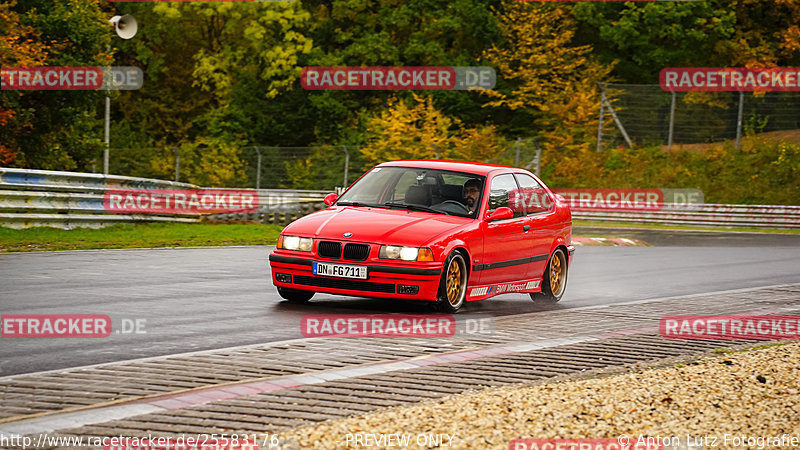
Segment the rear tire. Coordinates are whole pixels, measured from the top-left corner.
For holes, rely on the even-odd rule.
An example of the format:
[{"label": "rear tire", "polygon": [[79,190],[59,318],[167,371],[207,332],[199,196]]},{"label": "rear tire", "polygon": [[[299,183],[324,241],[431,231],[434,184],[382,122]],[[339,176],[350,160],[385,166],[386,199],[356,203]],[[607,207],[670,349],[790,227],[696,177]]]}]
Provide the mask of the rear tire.
[{"label": "rear tire", "polygon": [[567,257],[563,249],[557,248],[553,253],[546,267],[543,279],[541,293],[531,293],[530,296],[533,300],[538,302],[555,303],[559,301],[563,296],[565,291],[568,271]]},{"label": "rear tire", "polygon": [[460,309],[464,302],[466,296],[468,277],[466,262],[463,255],[457,251],[453,251],[448,256],[444,264],[436,304],[436,309],[441,312],[446,313],[454,313]]},{"label": "rear tire", "polygon": [[290,303],[297,304],[305,304],[314,296],[315,292],[304,291],[280,287],[277,288],[279,294],[282,298],[286,300]]}]

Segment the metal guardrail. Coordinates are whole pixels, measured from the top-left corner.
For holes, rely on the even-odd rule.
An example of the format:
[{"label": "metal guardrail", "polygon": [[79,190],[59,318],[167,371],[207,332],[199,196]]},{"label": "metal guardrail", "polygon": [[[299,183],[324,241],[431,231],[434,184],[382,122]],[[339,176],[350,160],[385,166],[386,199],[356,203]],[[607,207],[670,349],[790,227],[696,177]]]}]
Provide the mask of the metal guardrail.
[{"label": "metal guardrail", "polygon": [[52,171],[5,168],[0,168],[0,189],[53,192],[64,192],[101,193],[109,189],[197,189],[198,186],[190,184],[170,181],[131,177],[73,172]]},{"label": "metal guardrail", "polygon": [[[287,190],[269,189],[257,190],[259,207],[256,211],[208,214],[204,216],[198,213],[170,214],[140,214],[110,213],[105,210],[103,193],[108,190],[141,189],[201,189],[194,185],[169,181],[83,173],[0,168],[0,225],[15,228],[38,226],[49,226],[69,229],[77,227],[102,227],[110,224],[132,222],[198,222],[202,219],[213,221],[253,221],[284,225],[300,217],[325,207],[322,199],[329,191],[315,190]],[[784,229],[800,229],[800,206],[697,204],[662,204],[656,209],[590,208],[572,207],[573,219],[629,223],[647,223],[715,227],[742,227]]]},{"label": "metal guardrail", "polygon": [[259,207],[257,211],[249,212],[242,212],[220,213],[207,215],[206,219],[210,221],[253,221],[272,224],[286,225],[303,216],[325,208],[324,197],[332,191],[320,190],[295,190],[262,189],[257,190]]},{"label": "metal guardrail", "polygon": [[19,228],[46,226],[68,229],[79,227],[91,227],[96,228],[118,223],[141,222],[171,222],[194,223],[206,219],[213,221],[243,220],[267,223],[286,224],[304,215],[324,207],[323,198],[330,191],[315,191],[307,190],[291,191],[266,189],[257,191],[259,208],[255,211],[246,213],[201,214],[197,213],[116,213],[107,211],[104,201],[104,193],[110,190],[193,190],[201,189],[195,185],[170,181],[83,173],[0,168],[0,226]]},{"label": "metal guardrail", "polygon": [[655,223],[659,224],[716,227],[746,227],[770,229],[800,229],[800,206],[748,205],[706,204],[662,204],[660,209],[654,210],[607,208],[603,209],[591,208],[572,208],[573,219],[605,221],[631,223]]}]

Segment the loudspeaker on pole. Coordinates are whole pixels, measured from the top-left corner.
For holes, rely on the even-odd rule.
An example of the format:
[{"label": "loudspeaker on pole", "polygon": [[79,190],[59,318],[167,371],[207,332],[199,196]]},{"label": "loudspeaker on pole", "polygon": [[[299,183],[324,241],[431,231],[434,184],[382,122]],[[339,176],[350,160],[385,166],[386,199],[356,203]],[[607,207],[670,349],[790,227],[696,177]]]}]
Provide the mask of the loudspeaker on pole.
[{"label": "loudspeaker on pole", "polygon": [[134,17],[130,15],[125,15],[121,16],[114,16],[109,21],[114,25],[116,34],[123,39],[131,39],[137,33],[138,27],[137,23]]}]

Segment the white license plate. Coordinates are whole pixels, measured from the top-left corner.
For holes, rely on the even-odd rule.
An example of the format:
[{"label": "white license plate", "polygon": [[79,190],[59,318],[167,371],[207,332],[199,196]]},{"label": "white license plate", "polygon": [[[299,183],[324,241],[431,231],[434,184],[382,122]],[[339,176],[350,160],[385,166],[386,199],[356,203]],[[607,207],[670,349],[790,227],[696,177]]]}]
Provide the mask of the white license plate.
[{"label": "white license plate", "polygon": [[348,265],[313,262],[312,270],[315,275],[337,277],[344,278],[367,279],[367,266],[356,266]]}]

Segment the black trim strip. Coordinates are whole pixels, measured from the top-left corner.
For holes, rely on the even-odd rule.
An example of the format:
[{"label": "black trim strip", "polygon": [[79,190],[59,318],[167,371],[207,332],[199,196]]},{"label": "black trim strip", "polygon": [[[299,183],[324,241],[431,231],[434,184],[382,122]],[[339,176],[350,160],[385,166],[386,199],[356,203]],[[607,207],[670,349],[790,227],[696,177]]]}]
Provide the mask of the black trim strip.
[{"label": "black trim strip", "polygon": [[269,255],[269,262],[275,262],[289,264],[302,265],[313,266],[313,261],[308,259],[290,257],[275,255]]},{"label": "black trim strip", "polygon": [[358,291],[388,293],[395,293],[395,285],[388,283],[380,283],[350,279],[332,278],[311,276],[293,275],[294,284],[317,287],[341,289],[345,290]]},{"label": "black trim strip", "polygon": [[[441,269],[433,269],[413,268],[397,267],[374,265],[368,265],[367,267],[370,274],[374,272],[411,275],[437,276],[441,274]],[[308,266],[313,266],[313,260],[308,259],[291,257],[276,255],[269,255],[269,261],[287,264],[303,265]],[[326,263],[331,263],[331,261],[323,261]],[[349,262],[342,262],[343,264],[347,264]]]},{"label": "black trim strip", "polygon": [[488,270],[502,268],[518,265],[526,264],[540,261],[547,260],[549,255],[545,254],[535,256],[512,260],[503,261],[499,262],[483,264],[478,264],[473,266],[473,270],[476,271]]}]

